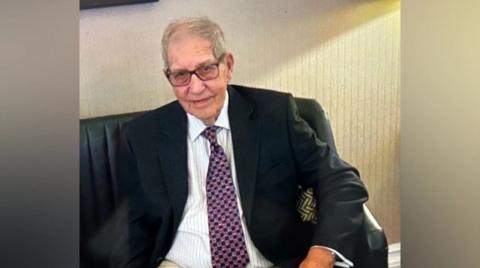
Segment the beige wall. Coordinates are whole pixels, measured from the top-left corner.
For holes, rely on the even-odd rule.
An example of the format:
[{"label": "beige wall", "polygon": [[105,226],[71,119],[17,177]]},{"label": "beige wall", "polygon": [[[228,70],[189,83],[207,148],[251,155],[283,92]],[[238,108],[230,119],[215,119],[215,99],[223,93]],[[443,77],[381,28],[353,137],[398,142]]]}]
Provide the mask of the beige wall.
[{"label": "beige wall", "polygon": [[402,54],[401,155],[402,227],[402,267],[433,267],[438,268],[461,267],[479,267],[480,227],[480,177],[479,173],[480,155],[480,81],[479,77],[480,63],[480,0],[449,1],[445,0],[404,0],[402,4]]},{"label": "beige wall", "polygon": [[385,229],[390,243],[400,241],[399,169],[400,61],[400,21],[399,0],[369,1],[351,0],[257,1],[253,0],[235,1],[206,0],[202,1],[170,0],[161,0],[155,3],[80,11],[80,114],[82,118],[155,108],[173,99],[173,95],[162,73],[160,42],[162,31],[169,20],[180,16],[207,15],[222,25],[236,60],[233,83],[272,88],[290,92],[295,95],[316,98],[329,112],[340,152],[347,161],[358,167],[371,195],[369,206]]}]

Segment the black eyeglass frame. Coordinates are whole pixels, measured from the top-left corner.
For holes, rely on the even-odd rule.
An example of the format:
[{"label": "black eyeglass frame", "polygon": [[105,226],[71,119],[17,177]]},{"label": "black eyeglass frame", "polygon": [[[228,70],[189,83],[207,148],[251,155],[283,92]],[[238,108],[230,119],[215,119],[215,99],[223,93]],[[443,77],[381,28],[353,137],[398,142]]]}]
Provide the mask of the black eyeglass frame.
[{"label": "black eyeglass frame", "polygon": [[[170,75],[171,76],[173,72],[171,72],[168,68],[164,70],[164,73],[167,79],[172,86],[184,86],[190,83],[192,75],[194,74],[202,81],[207,81],[212,80],[218,78],[218,77],[220,73],[219,67],[220,63],[224,60],[225,54],[226,53],[222,53],[217,59],[217,62],[212,64],[204,65],[198,67],[194,70],[191,71],[187,70],[182,70],[182,72],[185,72],[189,74],[189,76],[185,83],[178,84],[174,84],[170,79]],[[217,74],[213,77],[205,79],[197,71],[201,68],[208,67],[210,66],[215,66],[217,70]]]}]

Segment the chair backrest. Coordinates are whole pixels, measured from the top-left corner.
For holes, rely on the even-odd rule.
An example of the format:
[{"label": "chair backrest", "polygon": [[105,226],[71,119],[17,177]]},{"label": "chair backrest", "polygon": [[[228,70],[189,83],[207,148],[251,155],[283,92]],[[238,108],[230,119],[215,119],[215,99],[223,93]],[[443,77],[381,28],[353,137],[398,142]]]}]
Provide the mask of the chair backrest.
[{"label": "chair backrest", "polygon": [[117,210],[120,203],[117,187],[116,164],[115,159],[116,151],[120,135],[120,128],[123,123],[143,113],[143,112],[134,113],[121,114],[80,120],[80,259],[82,268],[99,268],[108,267],[109,250],[113,244],[112,233],[107,233],[112,230],[114,214]]},{"label": "chair backrest", "polygon": [[[137,112],[135,113],[121,114],[80,120],[80,259],[82,268],[93,268],[108,267],[108,257],[114,238],[110,232],[116,213],[120,205],[117,188],[117,183],[115,156],[121,125],[125,122],[143,113]],[[367,208],[364,206],[365,216],[362,238],[357,248],[358,252],[355,258],[355,267],[366,268],[386,268],[388,251],[385,235],[383,231]],[[300,116],[308,123],[317,134],[318,138],[327,143],[336,151],[333,134],[325,112],[318,102],[311,99],[295,98]],[[308,195],[308,191],[304,191],[307,198],[314,198]],[[314,211],[307,206],[304,211]]]}]

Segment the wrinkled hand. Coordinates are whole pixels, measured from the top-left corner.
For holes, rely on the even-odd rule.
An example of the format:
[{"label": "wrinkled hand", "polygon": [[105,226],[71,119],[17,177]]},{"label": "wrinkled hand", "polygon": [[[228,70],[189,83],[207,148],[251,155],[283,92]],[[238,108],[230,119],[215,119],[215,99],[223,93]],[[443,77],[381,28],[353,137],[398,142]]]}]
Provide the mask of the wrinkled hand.
[{"label": "wrinkled hand", "polygon": [[328,250],[323,248],[312,247],[309,251],[306,258],[303,260],[299,267],[300,268],[333,268],[333,267],[335,260],[334,256],[332,255],[331,251]]}]

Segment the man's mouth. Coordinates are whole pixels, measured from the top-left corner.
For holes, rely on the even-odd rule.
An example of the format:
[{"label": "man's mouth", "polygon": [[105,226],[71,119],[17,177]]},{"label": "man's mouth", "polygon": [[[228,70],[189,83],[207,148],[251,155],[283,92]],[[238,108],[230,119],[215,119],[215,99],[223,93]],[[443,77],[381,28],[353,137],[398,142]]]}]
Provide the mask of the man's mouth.
[{"label": "man's mouth", "polygon": [[208,103],[212,97],[208,97],[206,98],[195,100],[190,100],[191,104],[192,103],[196,106],[202,106]]}]

